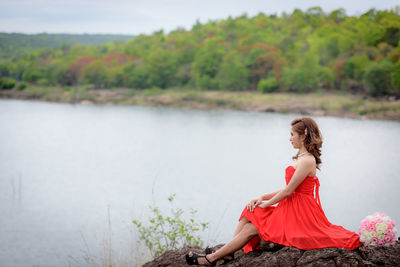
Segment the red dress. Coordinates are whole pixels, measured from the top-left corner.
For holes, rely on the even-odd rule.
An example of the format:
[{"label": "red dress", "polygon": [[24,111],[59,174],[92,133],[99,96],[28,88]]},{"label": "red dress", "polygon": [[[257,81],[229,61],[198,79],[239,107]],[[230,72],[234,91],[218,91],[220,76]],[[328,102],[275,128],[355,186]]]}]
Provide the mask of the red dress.
[{"label": "red dress", "polygon": [[[252,213],[245,208],[242,213],[239,220],[244,216],[257,228],[259,235],[250,240],[244,247],[244,251],[247,253],[259,247],[260,238],[265,241],[306,250],[319,248],[332,247],[345,248],[351,250],[355,249],[360,246],[359,236],[355,233],[345,229],[341,226],[331,224],[326,217],[320,203],[319,194],[319,181],[317,177],[311,177],[307,176],[303,181],[290,196],[280,201],[276,207],[272,206],[265,208],[256,207]],[[286,185],[290,181],[295,171],[293,166],[286,167]],[[314,184],[316,187],[315,192],[316,196],[314,199]]]}]

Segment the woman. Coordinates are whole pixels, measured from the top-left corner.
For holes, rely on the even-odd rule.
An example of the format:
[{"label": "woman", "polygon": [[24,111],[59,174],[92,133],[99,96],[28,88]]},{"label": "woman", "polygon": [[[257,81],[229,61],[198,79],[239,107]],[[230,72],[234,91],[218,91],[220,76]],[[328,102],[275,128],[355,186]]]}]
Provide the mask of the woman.
[{"label": "woman", "polygon": [[[291,121],[291,134],[290,141],[292,145],[299,152],[292,158],[295,160],[294,164],[287,167],[285,171],[286,186],[279,190],[259,197],[250,201],[246,206],[239,219],[239,224],[235,232],[233,239],[218,250],[207,248],[204,257],[190,251],[186,256],[187,264],[208,265],[215,265],[217,259],[232,260],[234,252],[242,248],[247,253],[260,247],[258,242],[262,239],[266,241],[288,246],[296,247],[303,250],[330,247],[338,247],[353,250],[361,245],[358,235],[339,226],[331,224],[326,217],[320,203],[319,196],[319,181],[315,174],[321,163],[321,157],[322,136],[315,121],[307,116]],[[272,205],[279,203],[276,207]]]}]

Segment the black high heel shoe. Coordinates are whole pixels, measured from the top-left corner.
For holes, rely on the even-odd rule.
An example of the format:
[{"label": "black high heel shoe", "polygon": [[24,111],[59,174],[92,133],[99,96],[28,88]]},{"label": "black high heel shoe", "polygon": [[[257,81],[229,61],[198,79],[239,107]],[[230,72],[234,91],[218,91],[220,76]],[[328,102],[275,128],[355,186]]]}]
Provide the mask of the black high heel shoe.
[{"label": "black high heel shoe", "polygon": [[216,263],[215,262],[211,262],[207,257],[207,255],[198,255],[198,254],[194,252],[190,252],[192,253],[192,256],[189,256],[189,252],[187,255],[186,253],[186,262],[190,265],[200,265],[198,261],[198,258],[205,258],[208,263],[212,266],[215,266]]},{"label": "black high heel shoe", "polygon": [[[234,260],[234,253],[231,254],[226,256],[223,259],[224,262],[222,263],[224,264],[228,263]],[[205,248],[205,253],[206,255],[211,254],[216,252],[216,248],[214,247],[207,246],[206,250]]]}]

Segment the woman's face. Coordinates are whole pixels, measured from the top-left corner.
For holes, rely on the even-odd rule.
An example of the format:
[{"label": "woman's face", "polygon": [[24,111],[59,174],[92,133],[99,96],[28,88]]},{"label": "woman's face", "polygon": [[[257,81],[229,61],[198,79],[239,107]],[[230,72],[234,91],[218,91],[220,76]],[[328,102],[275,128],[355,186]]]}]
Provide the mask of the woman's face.
[{"label": "woman's face", "polygon": [[291,134],[290,139],[289,139],[292,145],[295,149],[299,149],[301,147],[301,143],[302,141],[298,133],[293,130],[293,127],[291,130]]}]

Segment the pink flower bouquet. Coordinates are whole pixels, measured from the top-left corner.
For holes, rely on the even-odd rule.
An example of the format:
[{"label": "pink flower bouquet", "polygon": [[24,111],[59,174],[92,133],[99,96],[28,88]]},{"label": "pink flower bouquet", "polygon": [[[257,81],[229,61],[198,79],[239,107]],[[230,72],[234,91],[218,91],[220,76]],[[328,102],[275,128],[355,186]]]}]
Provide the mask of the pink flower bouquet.
[{"label": "pink flower bouquet", "polygon": [[367,216],[364,220],[361,221],[361,224],[358,230],[360,237],[360,241],[366,246],[391,246],[395,245],[397,229],[395,227],[395,222],[388,216],[384,214],[376,212],[372,215]]}]

